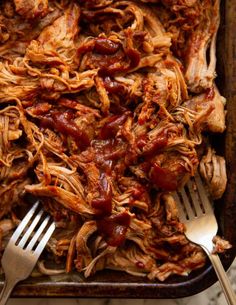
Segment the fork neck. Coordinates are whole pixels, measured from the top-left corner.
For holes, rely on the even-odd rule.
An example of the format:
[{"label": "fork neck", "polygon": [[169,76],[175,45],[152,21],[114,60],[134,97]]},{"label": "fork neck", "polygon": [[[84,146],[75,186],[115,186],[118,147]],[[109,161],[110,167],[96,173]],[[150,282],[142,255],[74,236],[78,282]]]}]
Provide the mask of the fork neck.
[{"label": "fork neck", "polygon": [[18,281],[17,279],[13,279],[9,278],[8,280],[6,277],[3,288],[0,295],[0,305],[2,305],[6,304],[7,301],[14,287]]}]

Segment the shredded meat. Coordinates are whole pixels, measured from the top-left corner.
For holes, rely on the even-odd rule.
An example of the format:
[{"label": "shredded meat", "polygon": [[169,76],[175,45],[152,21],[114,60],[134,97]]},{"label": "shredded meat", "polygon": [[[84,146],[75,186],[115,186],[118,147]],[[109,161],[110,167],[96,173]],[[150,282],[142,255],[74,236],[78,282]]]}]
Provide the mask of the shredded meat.
[{"label": "shredded meat", "polygon": [[221,198],[226,188],[227,180],[226,170],[226,166],[224,158],[218,155],[216,155],[215,151],[211,148],[209,147],[207,151],[206,155],[203,156],[200,163],[200,172],[202,176],[206,182],[209,188],[210,194],[211,192],[213,199],[217,199]]},{"label": "shredded meat", "polygon": [[16,11],[19,14],[27,19],[34,19],[32,18],[42,17],[47,14],[48,10],[48,0],[14,0]]},{"label": "shredded meat", "polygon": [[[184,185],[195,173],[200,162],[200,170],[214,198],[222,197],[227,182],[224,158],[217,155],[205,139],[207,132],[223,133],[225,126],[225,101],[215,85],[215,42],[219,19],[219,0],[155,0],[145,1],[81,0],[77,1],[35,0],[2,0],[0,7],[0,238],[1,252],[9,235],[19,221],[23,210],[28,208],[32,196],[39,198],[46,209],[56,221],[57,229],[47,246],[48,254],[66,266],[59,270],[52,270],[43,262],[39,263],[38,269],[46,275],[76,270],[88,277],[99,270],[107,269],[122,270],[136,276],[145,276],[152,280],[163,281],[173,274],[185,276],[205,264],[205,255],[201,249],[187,240],[184,234],[184,226],[179,220],[177,207],[171,192]],[[230,245],[217,238],[215,251],[221,251]]]}]

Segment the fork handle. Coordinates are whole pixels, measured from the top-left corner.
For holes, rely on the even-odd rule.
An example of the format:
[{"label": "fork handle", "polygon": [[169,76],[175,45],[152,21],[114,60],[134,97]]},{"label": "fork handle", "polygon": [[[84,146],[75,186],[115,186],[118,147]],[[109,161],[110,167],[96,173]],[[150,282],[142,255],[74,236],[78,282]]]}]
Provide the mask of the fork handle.
[{"label": "fork handle", "polygon": [[12,279],[7,280],[7,278],[4,283],[4,285],[0,295],[0,305],[2,305],[6,304],[7,301],[14,287],[18,281],[19,280],[14,279],[10,280]]},{"label": "fork handle", "polygon": [[218,255],[216,254],[209,254],[209,257],[214,268],[218,278],[221,285],[227,301],[229,305],[236,305],[236,297],[231,285],[228,277],[224,269],[220,259]]}]

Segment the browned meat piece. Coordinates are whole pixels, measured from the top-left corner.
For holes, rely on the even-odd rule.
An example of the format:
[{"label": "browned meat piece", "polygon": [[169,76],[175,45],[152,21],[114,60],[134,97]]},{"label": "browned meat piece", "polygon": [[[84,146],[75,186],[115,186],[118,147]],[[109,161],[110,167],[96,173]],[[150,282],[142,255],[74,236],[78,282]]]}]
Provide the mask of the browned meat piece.
[{"label": "browned meat piece", "polygon": [[111,4],[112,2],[113,4],[113,0],[87,0],[89,1],[83,0],[79,0],[79,3],[83,4],[86,7],[90,9],[93,9],[107,6]]},{"label": "browned meat piece", "polygon": [[165,6],[170,7],[171,7],[172,10],[178,10],[179,7],[183,8],[184,7],[188,7],[188,8],[192,7],[196,4],[197,0],[162,0],[162,2]]},{"label": "browned meat piece", "polygon": [[219,12],[219,2],[220,1],[216,0],[212,2],[214,3],[203,1],[203,6],[206,2],[204,9],[205,9],[202,17],[203,19],[202,21],[196,29],[194,29],[187,43],[185,63],[186,69],[185,76],[189,89],[193,92],[201,92],[205,89],[213,87],[213,81],[216,76],[215,70],[216,62],[216,35],[219,24],[220,19]]},{"label": "browned meat piece", "polygon": [[137,276],[145,276],[156,264],[155,260],[150,256],[142,253],[138,248],[132,247],[128,249],[118,249],[114,254],[107,257],[107,259],[106,264],[109,269],[118,270],[124,270],[128,273]]},{"label": "browned meat piece", "polygon": [[3,43],[4,43],[9,39],[10,35],[8,31],[6,26],[4,24],[0,24],[0,42]]},{"label": "browned meat piece", "polygon": [[27,58],[29,58],[32,62],[36,63],[49,64],[55,65],[56,63],[61,64],[73,64],[75,59],[76,52],[75,39],[79,31],[78,24],[80,13],[79,7],[75,4],[71,4],[69,8],[65,11],[63,15],[57,19],[51,24],[42,30],[37,40],[32,40],[31,43],[26,51]]},{"label": "browned meat piece", "polygon": [[71,192],[68,191],[56,186],[49,186],[33,185],[29,185],[29,184],[25,186],[25,188],[26,192],[30,193],[36,196],[47,197],[51,198],[52,197],[58,202],[70,210],[83,215],[86,216],[93,214],[94,214],[94,212],[85,201],[79,194],[76,195]]},{"label": "browned meat piece", "polygon": [[215,151],[213,149],[209,148],[208,149],[207,154],[203,156],[200,162],[200,172],[202,176],[206,182],[209,188],[209,190],[212,196],[212,198],[217,199],[221,198],[226,188],[227,181],[226,168],[225,160],[222,156],[216,155]]},{"label": "browned meat piece", "polygon": [[0,63],[0,78],[2,83],[4,83],[4,86],[1,86],[0,91],[0,96],[1,100],[6,100],[11,98],[15,98],[26,99],[31,97],[32,98],[36,95],[37,89],[38,84],[36,79],[28,77],[28,76],[24,68],[20,67],[16,65],[11,65],[6,61]]},{"label": "browned meat piece", "polygon": [[[32,39],[36,39],[44,28],[53,22],[53,21],[63,14],[57,7],[53,7],[52,11],[45,16],[40,19],[35,23],[32,23],[31,20],[26,20],[22,24],[22,20],[21,16],[14,15],[14,8],[12,8],[13,12],[13,16],[8,14],[0,15],[0,39],[5,43],[0,45],[0,55],[3,59],[7,59],[7,61],[12,63],[15,58],[22,57],[25,55],[26,49],[30,43]],[[5,12],[6,3],[4,3],[3,10]],[[6,2],[10,4],[12,2]]]},{"label": "browned meat piece", "polygon": [[25,186],[31,183],[32,182],[29,178],[25,178],[23,179],[15,180],[11,182],[6,185],[1,185],[0,188],[0,218],[1,218],[10,212],[14,206],[22,204],[22,199],[24,192]]},{"label": "browned meat piece", "polygon": [[75,238],[76,255],[76,259],[75,264],[78,271],[82,270],[90,264],[93,259],[91,251],[88,246],[87,243],[89,238],[93,233],[97,231],[97,226],[95,221],[88,221],[83,224],[83,226],[79,229],[78,233]]},{"label": "browned meat piece", "polygon": [[32,19],[45,16],[47,14],[48,10],[48,0],[14,0],[16,11],[19,14],[27,19]]},{"label": "browned meat piece", "polygon": [[185,259],[181,260],[177,263],[170,263],[168,262],[163,264],[159,267],[155,268],[148,274],[148,278],[151,279],[157,278],[161,281],[163,281],[172,274],[176,274],[184,276],[184,275],[187,276],[188,274],[188,270],[192,268],[196,269],[204,266],[206,259],[204,254],[199,248],[198,251],[194,251],[191,255]]},{"label": "browned meat piece", "polygon": [[182,106],[190,110],[195,112],[195,115],[193,112],[192,114],[194,118],[193,123],[197,129],[201,124],[203,129],[206,129],[212,132],[216,132],[222,133],[225,129],[225,112],[224,108],[225,102],[225,98],[221,96],[216,86],[209,88],[204,94],[197,95],[185,102]]},{"label": "browned meat piece", "polygon": [[222,253],[227,249],[233,248],[232,247],[232,246],[228,241],[217,235],[213,239],[214,245],[215,243],[214,251],[217,253]]}]

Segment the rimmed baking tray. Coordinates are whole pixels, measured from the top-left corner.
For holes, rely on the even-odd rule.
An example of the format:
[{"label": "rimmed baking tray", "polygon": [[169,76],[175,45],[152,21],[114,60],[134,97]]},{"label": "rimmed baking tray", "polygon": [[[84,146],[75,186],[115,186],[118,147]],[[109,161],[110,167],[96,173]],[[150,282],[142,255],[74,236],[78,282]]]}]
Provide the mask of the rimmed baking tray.
[{"label": "rimmed baking tray", "polygon": [[[86,280],[78,274],[70,274],[62,276],[30,278],[20,284],[14,289],[13,296],[16,297],[91,297],[126,298],[178,298],[196,294],[212,285],[217,279],[212,267],[209,262],[205,267],[193,272],[187,277],[174,276],[163,283],[149,281],[143,278],[135,277],[124,273],[111,271],[104,271]],[[236,30],[236,0],[226,0],[221,3],[221,23],[218,36],[217,55],[218,60],[217,67],[218,78],[217,79],[217,84],[221,92],[227,99],[227,128],[226,132],[215,140],[216,146],[224,154],[227,163],[228,181],[227,189],[224,196],[221,201],[216,202],[216,210],[220,227],[221,234],[234,245],[232,249],[220,256],[226,270],[230,266],[234,259],[236,252],[236,174]],[[1,280],[0,285],[4,285]]]}]

